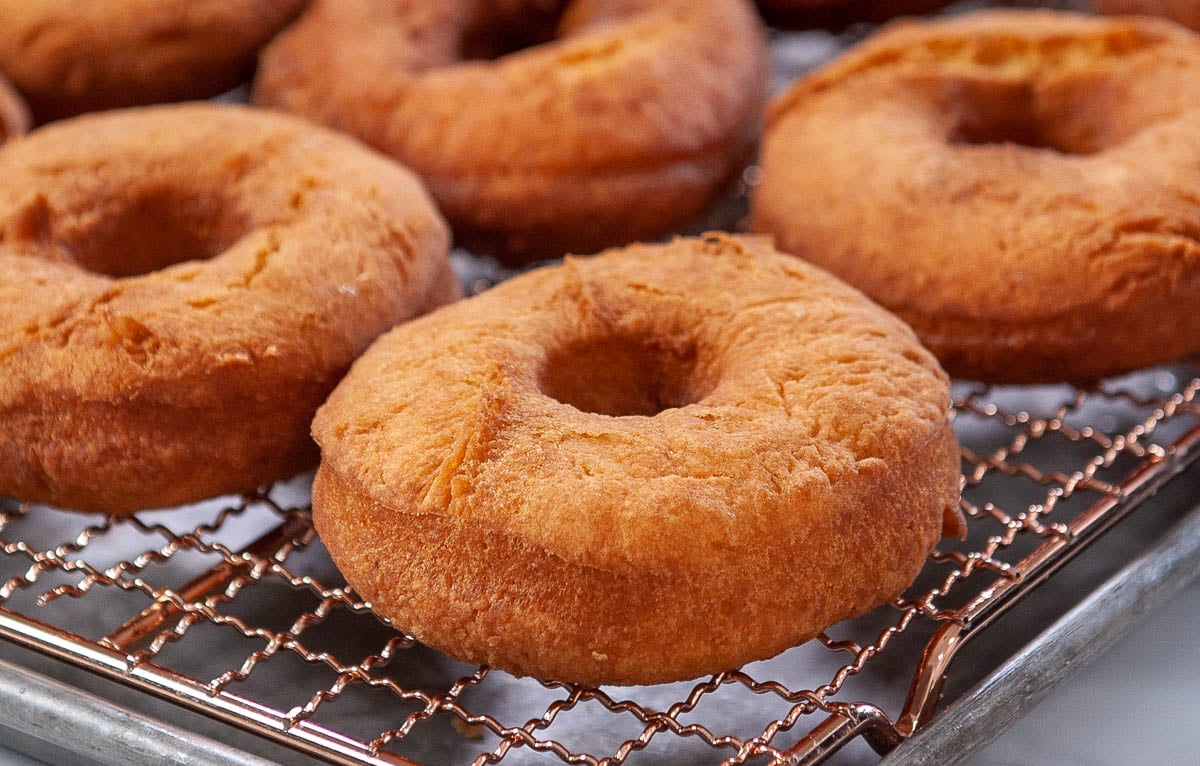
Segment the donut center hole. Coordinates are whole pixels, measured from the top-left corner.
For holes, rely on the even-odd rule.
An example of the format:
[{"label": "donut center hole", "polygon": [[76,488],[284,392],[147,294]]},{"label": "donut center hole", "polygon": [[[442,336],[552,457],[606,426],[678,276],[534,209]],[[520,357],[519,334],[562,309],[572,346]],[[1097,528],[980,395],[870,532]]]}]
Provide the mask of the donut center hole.
[{"label": "donut center hole", "polygon": [[547,396],[585,412],[610,416],[653,416],[665,410],[699,402],[708,392],[707,387],[698,379],[695,347],[676,348],[657,343],[652,339],[635,339],[618,336],[586,338],[553,350],[548,355],[540,376],[540,390]]},{"label": "donut center hole", "polygon": [[508,8],[502,3],[491,12],[479,14],[463,31],[460,55],[463,60],[495,60],[514,53],[548,43],[556,39],[558,27],[566,4],[563,0],[542,0],[536,3],[513,3],[518,7]]},{"label": "donut center hole", "polygon": [[214,195],[194,193],[170,187],[152,187],[134,193],[130,196],[99,203],[85,224],[68,233],[66,245],[79,265],[92,272],[118,278],[137,276],[157,271],[177,263],[210,259],[228,248],[245,233],[247,225]]},{"label": "donut center hole", "polygon": [[950,143],[958,145],[1013,145],[1040,150],[1048,150],[1067,155],[1088,155],[1101,151],[1104,147],[1100,138],[1102,125],[1094,124],[1087,113],[1074,113],[1060,114],[1062,104],[1038,97],[1031,86],[985,87],[967,88],[963,106],[949,136]]},{"label": "donut center hole", "polygon": [[965,123],[959,125],[952,139],[954,143],[972,145],[1012,144],[1031,148],[1048,149],[1065,153],[1074,153],[1057,146],[1038,130],[1038,126],[1014,121],[1005,122]]}]

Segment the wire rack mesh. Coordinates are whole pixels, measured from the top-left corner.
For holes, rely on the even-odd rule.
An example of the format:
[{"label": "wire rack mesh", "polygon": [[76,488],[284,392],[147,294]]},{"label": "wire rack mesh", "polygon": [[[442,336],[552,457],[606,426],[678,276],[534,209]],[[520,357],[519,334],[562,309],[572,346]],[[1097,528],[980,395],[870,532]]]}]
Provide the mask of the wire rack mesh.
[{"label": "wire rack mesh", "polygon": [[690,683],[634,688],[591,688],[521,679],[446,658],[380,622],[339,576],[311,529],[304,478],[254,496],[232,498],[120,520],[11,503],[0,506],[0,635],[252,730],[335,763],[816,763],[857,734],[885,753],[929,718],[949,659],[931,648],[969,637],[1104,528],[1135,507],[1143,496],[1192,461],[1200,431],[1200,362],[1190,361],[1106,382],[1094,388],[954,386],[955,425],[963,446],[964,509],[970,530],[965,540],[944,540],[908,593],[866,617],[840,624],[780,657]]},{"label": "wire rack mesh", "polygon": [[[774,658],[693,682],[634,688],[591,688],[516,678],[490,669],[464,665],[421,645],[377,619],[337,572],[311,528],[307,477],[239,496],[119,520],[0,500],[0,637],[200,712],[328,762],[351,764],[533,763],[814,764],[827,761],[849,742],[886,754],[930,719],[958,649],[1195,458],[1200,431],[1200,360],[1193,359],[1081,388],[1068,386],[1000,387],[955,383],[953,408],[962,454],[966,539],[942,541],[912,588],[895,601]],[[860,28],[845,35],[776,36],[777,87],[863,34]],[[466,282],[482,290],[496,275],[471,273],[477,264],[460,261]]]}]

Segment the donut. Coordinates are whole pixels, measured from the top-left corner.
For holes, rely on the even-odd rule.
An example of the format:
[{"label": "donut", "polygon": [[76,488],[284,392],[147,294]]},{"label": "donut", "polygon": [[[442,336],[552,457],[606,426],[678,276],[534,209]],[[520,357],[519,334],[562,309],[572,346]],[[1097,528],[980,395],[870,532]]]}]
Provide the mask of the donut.
[{"label": "donut", "polygon": [[0,324],[0,494],[74,509],[119,514],[194,501],[224,493],[248,491],[314,466],[318,452],[308,435],[312,415],[357,354],[393,323],[457,297],[459,287],[447,263],[448,231],[416,178],[392,162],[341,136],[290,117],[229,105],[196,104],[115,111],[54,123],[0,149]]},{"label": "donut", "polygon": [[544,679],[595,684],[646,684],[690,678],[768,657],[899,594],[913,579],[943,530],[958,533],[959,452],[947,420],[949,393],[947,377],[902,322],[824,272],[774,250],[764,238],[708,237],[636,246],[537,270],[391,331],[368,349],[318,412],[312,430],[322,452],[313,490],[314,525],[349,584],[397,627],[454,657]]},{"label": "donut", "polygon": [[38,123],[90,111],[214,96],[249,80],[258,50],[280,29],[299,14],[308,0],[88,0],[66,3],[55,0],[0,0],[0,72],[12,80],[27,100]]},{"label": "donut", "polygon": [[949,0],[756,0],[759,9],[766,21],[774,25],[789,28],[828,28],[839,29],[856,22],[879,22],[903,15],[929,12],[948,4]]},{"label": "donut", "polygon": [[775,235],[781,248],[827,268],[907,320],[952,375],[998,382],[1087,381],[1170,360],[1200,349],[1200,316],[1191,309],[1200,299],[1200,197],[1195,192],[1200,142],[1200,40],[1175,24],[1149,19],[1092,17],[1078,14],[1009,10],[973,14],[938,21],[897,23],[793,86],[772,104],[761,157],[762,180],[751,200],[751,227]]},{"label": "donut", "polygon": [[[350,133],[400,160],[423,178],[462,245],[515,263],[662,236],[691,222],[745,164],[760,127],[769,63],[764,32],[749,0],[577,0],[565,2],[449,0],[432,4],[413,0],[317,0],[300,20],[265,49],[252,94],[255,102],[295,112]],[[519,24],[510,20],[531,3],[543,9],[537,24]],[[506,54],[514,40],[536,41],[539,28],[547,41]]]},{"label": "donut", "polygon": [[0,145],[10,138],[26,133],[30,126],[30,117],[28,109],[21,98],[6,80],[0,77]]},{"label": "donut", "polygon": [[1193,29],[1200,30],[1200,4],[1193,0],[1097,0],[1098,9],[1103,13],[1114,14],[1139,14],[1164,17]]}]

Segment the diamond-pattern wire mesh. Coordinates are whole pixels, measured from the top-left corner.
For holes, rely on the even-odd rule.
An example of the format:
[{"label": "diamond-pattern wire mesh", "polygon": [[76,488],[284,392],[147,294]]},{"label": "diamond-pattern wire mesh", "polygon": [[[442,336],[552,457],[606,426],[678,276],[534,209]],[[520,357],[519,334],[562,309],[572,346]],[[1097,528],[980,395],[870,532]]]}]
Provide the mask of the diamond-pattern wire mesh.
[{"label": "diamond-pattern wire mesh", "polygon": [[969,529],[966,540],[944,540],[907,594],[866,617],[832,627],[818,639],[771,660],[690,683],[630,689],[594,689],[522,679],[453,661],[380,624],[336,572],[310,528],[303,479],[255,497],[219,501],[118,520],[9,503],[0,507],[0,609],[57,628],[82,648],[120,649],[132,674],[137,668],[161,669],[198,682],[214,704],[231,694],[276,710],[291,731],[303,720],[361,741],[363,752],[433,763],[779,763],[826,714],[866,702],[896,721],[903,705],[897,694],[918,670],[923,644],[939,625],[988,609],[998,582],[1015,581],[1024,561],[1046,541],[1068,541],[1073,520],[1098,506],[1111,515],[1127,511],[1123,482],[1147,472],[1176,470],[1175,445],[1196,429],[1199,364],[1190,362],[1108,381],[1095,388],[955,386],[955,425],[963,446],[964,500]]}]

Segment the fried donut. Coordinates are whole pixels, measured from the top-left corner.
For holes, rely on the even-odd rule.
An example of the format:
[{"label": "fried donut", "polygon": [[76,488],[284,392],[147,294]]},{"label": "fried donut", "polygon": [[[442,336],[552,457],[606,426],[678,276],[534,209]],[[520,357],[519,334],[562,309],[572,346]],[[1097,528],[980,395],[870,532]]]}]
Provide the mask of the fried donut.
[{"label": "fried donut", "polygon": [[357,354],[393,323],[457,297],[458,285],[447,263],[448,231],[415,177],[353,141],[290,117],[237,107],[199,104],[110,112],[52,124],[0,149],[0,326],[0,494],[77,509],[117,513],[174,505],[229,492],[247,491],[314,465],[317,450],[308,435],[311,416]]},{"label": "fried donut", "polygon": [[26,133],[30,126],[30,116],[27,108],[23,101],[7,81],[0,77],[0,145],[8,139]]},{"label": "fried donut", "polygon": [[952,375],[997,381],[1091,380],[1171,359],[1200,349],[1200,237],[1200,205],[1195,176],[1200,156],[1200,38],[1171,23],[1147,19],[1107,19],[1068,13],[998,11],[927,23],[899,22],[797,84],[772,105],[761,161],[763,179],[752,200],[752,227],[776,235],[781,248],[828,268],[907,320]]},{"label": "fried donut", "polygon": [[712,235],[663,245],[639,245],[529,273],[392,331],[371,347],[318,412],[313,430],[322,452],[312,500],[315,526],[348,582],[397,627],[458,658],[543,678],[595,684],[646,684],[694,677],[770,656],[899,594],[912,580],[943,530],[957,532],[958,450],[947,420],[948,379],[904,324],[838,280],[755,239]]},{"label": "fried donut", "polygon": [[1114,14],[1140,14],[1165,17],[1193,29],[1200,30],[1200,4],[1194,0],[1097,0],[1098,9],[1103,13]]},{"label": "fried donut", "polygon": [[317,0],[307,13],[264,51],[254,90],[255,102],[289,110],[349,132],[402,161],[422,177],[463,245],[514,261],[569,252],[591,252],[604,246],[660,236],[690,222],[743,164],[759,130],[769,67],[764,32],[748,0],[575,0],[567,5],[551,41],[490,60],[464,60],[464,56],[503,53],[492,44],[498,35],[528,41],[537,31],[499,23],[534,0],[448,0],[434,4],[416,0]]},{"label": "fried donut", "polygon": [[9,77],[25,96],[38,123],[88,111],[214,96],[250,79],[258,50],[302,10],[308,0],[88,0],[66,3],[55,0],[0,0],[0,71]]}]

